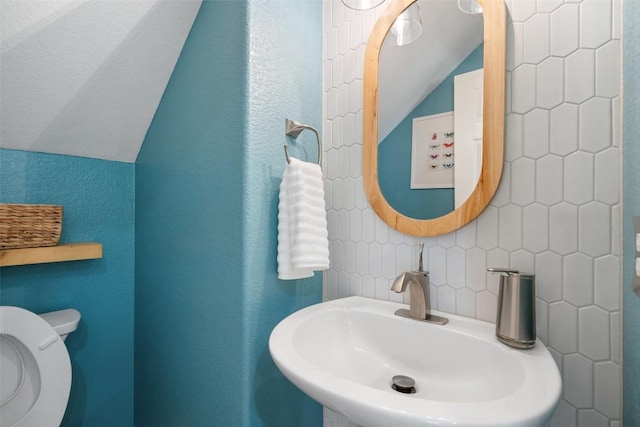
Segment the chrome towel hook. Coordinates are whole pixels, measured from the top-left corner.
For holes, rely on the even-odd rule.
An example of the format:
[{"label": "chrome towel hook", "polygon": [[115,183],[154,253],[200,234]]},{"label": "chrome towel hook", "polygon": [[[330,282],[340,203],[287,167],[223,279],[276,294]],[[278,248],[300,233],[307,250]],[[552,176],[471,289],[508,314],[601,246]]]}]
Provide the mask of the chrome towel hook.
[{"label": "chrome towel hook", "polygon": [[[316,136],[318,145],[318,165],[322,168],[322,148],[319,133],[316,129],[311,126],[300,123],[290,119],[286,119],[285,123],[286,127],[285,131],[287,136],[291,137],[295,139],[299,136],[302,131],[306,129],[310,130],[314,132]],[[290,163],[290,159],[289,155],[288,146],[284,144],[284,149],[287,162]]]}]

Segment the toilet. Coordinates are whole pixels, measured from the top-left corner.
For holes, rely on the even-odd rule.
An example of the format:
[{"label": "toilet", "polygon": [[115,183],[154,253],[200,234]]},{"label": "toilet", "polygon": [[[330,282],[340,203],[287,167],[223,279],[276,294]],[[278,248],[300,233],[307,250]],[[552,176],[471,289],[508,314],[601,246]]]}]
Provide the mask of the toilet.
[{"label": "toilet", "polygon": [[69,309],[37,315],[25,309],[9,306],[0,306],[0,392],[0,426],[5,427],[59,427],[64,415],[69,396],[71,384],[71,363],[64,341],[67,335],[76,329],[81,316],[77,310]]}]

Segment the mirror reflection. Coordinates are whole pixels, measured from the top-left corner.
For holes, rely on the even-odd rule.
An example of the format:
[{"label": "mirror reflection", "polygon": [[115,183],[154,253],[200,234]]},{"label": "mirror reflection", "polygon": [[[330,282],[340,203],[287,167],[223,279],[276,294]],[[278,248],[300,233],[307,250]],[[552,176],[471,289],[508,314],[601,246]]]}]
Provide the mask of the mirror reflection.
[{"label": "mirror reflection", "polygon": [[[379,59],[378,178],[381,191],[388,203],[399,212],[414,219],[433,219],[447,214],[464,203],[475,187],[481,170],[482,148],[483,16],[462,11],[457,2],[449,0],[419,0],[404,11],[413,14],[412,22],[421,21],[418,37],[407,44],[398,43],[398,31],[389,31],[382,46]],[[411,35],[416,35],[415,26]]]}]

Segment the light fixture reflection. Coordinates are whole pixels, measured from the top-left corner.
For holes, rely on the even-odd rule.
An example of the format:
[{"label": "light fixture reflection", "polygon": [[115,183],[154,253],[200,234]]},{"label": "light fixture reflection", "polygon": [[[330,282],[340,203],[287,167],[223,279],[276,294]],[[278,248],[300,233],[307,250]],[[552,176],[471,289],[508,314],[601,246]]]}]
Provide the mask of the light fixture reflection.
[{"label": "light fixture reflection", "polygon": [[422,27],[421,12],[419,4],[416,2],[408,8],[401,14],[397,18],[388,33],[384,43],[390,46],[401,46],[406,45],[416,40],[422,34]]},{"label": "light fixture reflection", "polygon": [[384,2],[384,0],[342,0],[343,4],[348,7],[355,10],[366,10],[374,8]]},{"label": "light fixture reflection", "polygon": [[475,14],[482,13],[482,8],[479,3],[475,0],[458,0],[458,6],[461,11],[468,14]]}]

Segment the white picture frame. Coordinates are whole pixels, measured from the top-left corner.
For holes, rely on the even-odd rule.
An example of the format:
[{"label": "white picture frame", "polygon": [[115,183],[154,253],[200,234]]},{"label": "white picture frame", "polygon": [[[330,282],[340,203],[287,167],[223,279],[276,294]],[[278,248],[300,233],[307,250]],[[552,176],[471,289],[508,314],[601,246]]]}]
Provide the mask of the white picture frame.
[{"label": "white picture frame", "polygon": [[455,141],[454,128],[454,113],[452,111],[443,113],[421,117],[413,118],[412,129],[411,181],[411,189],[454,188],[454,167],[455,163],[454,146]]}]

